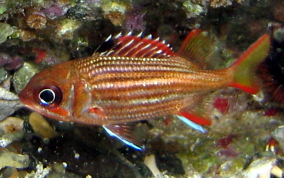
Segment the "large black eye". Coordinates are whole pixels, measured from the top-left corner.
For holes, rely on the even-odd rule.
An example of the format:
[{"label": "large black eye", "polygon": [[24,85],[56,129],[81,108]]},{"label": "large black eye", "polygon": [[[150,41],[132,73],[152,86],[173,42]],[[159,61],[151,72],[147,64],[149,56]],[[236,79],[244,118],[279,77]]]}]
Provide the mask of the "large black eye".
[{"label": "large black eye", "polygon": [[55,100],[56,97],[54,91],[50,89],[42,89],[44,90],[40,91],[39,96],[38,96],[42,104],[47,105],[52,104]]},{"label": "large black eye", "polygon": [[58,87],[52,86],[48,87],[41,87],[36,90],[36,95],[38,96],[35,96],[40,105],[51,107],[56,106],[62,101],[62,94],[61,90]]}]

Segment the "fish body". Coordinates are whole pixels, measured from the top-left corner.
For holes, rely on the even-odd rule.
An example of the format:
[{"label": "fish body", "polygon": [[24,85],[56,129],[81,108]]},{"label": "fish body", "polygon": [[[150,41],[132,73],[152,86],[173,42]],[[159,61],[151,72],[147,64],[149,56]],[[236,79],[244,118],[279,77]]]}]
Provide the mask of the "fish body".
[{"label": "fish body", "polygon": [[[240,88],[251,93],[255,93],[257,89],[253,76],[255,66],[264,59],[269,48],[269,43],[268,36],[264,35],[253,45],[249,49],[241,58],[230,67],[218,70],[205,70],[197,64],[192,62],[187,58],[199,58],[195,54],[194,48],[198,48],[200,44],[196,44],[196,40],[202,38],[202,31],[196,29],[190,33],[179,51],[175,53],[166,45],[160,41],[137,37],[127,36],[118,37],[115,47],[105,53],[96,53],[92,56],[59,64],[38,73],[31,79],[19,96],[20,100],[29,108],[51,118],[63,121],[103,126],[115,133],[122,134],[116,130],[120,124],[136,121],[143,120],[172,115],[180,115],[192,117],[193,118],[187,118],[198,124],[210,125],[210,120],[207,119],[206,112],[199,106],[205,95],[214,90],[229,86]],[[134,141],[130,138],[125,139],[129,141]],[[251,73],[252,76],[245,76]],[[120,137],[124,138],[123,133]]]}]

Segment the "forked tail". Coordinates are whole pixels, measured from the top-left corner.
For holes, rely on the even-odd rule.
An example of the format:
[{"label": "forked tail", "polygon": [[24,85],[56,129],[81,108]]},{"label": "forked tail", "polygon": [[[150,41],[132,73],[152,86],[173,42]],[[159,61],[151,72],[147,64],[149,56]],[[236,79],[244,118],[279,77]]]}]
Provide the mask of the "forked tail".
[{"label": "forked tail", "polygon": [[264,60],[267,55],[270,48],[270,39],[268,35],[264,35],[261,37],[245,51],[243,55],[230,67],[228,68],[232,68],[235,72],[233,82],[229,85],[243,90],[249,93],[254,94],[258,92],[259,90],[259,86],[260,86],[256,76],[256,67]]}]

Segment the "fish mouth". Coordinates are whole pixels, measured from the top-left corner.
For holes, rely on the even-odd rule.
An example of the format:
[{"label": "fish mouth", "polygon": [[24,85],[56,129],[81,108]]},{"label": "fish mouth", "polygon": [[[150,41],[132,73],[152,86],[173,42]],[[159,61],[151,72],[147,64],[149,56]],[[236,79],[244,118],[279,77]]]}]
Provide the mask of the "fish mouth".
[{"label": "fish mouth", "polygon": [[27,100],[25,96],[22,95],[24,95],[22,91],[18,96],[20,101],[23,106],[24,104],[24,106],[29,108],[30,105],[33,105],[28,99]]},{"label": "fish mouth", "polygon": [[39,108],[41,106],[37,106],[37,103],[34,103],[32,100],[28,99],[30,97],[26,97],[31,95],[27,95],[30,93],[27,93],[23,91],[18,95],[21,105],[22,103],[23,107],[27,108],[33,111],[35,111],[41,113],[40,111],[42,110]]},{"label": "fish mouth", "polygon": [[33,110],[38,112],[38,109],[35,107],[33,103],[29,101],[24,99],[25,98],[19,97],[20,102],[22,106],[31,110]]}]

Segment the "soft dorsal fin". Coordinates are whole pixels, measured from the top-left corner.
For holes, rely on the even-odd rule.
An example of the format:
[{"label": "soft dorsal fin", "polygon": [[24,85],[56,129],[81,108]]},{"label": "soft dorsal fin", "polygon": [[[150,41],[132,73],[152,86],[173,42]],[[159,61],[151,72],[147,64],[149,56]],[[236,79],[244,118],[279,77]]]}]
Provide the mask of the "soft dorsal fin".
[{"label": "soft dorsal fin", "polygon": [[208,64],[205,62],[209,59],[213,52],[211,39],[208,37],[207,33],[199,29],[193,29],[187,36],[180,48],[176,54],[191,61],[195,63],[200,67],[203,68],[207,68]]},{"label": "soft dorsal fin", "polygon": [[118,35],[116,37],[112,38],[108,38],[106,42],[113,41],[114,41],[114,46],[109,50],[103,53],[101,53],[101,56],[116,56],[135,57],[139,57],[158,58],[162,58],[166,57],[175,56],[175,54],[168,45],[163,42],[159,41],[159,39],[151,39],[151,36],[146,36],[148,37],[141,38],[141,33],[136,36],[131,36],[131,34],[128,34],[124,36]]}]

